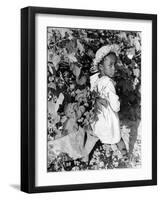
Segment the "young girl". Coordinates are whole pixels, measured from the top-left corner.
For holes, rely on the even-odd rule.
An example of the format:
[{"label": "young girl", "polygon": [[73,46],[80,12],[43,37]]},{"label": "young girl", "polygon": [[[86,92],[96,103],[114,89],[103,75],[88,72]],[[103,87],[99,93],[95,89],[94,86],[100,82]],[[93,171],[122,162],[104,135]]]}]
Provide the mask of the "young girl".
[{"label": "young girl", "polygon": [[108,45],[99,49],[96,53],[95,59],[94,60],[94,64],[95,70],[98,70],[98,72],[94,74],[94,75],[90,77],[91,89],[92,90],[96,91],[98,93],[99,97],[98,101],[102,104],[101,109],[102,110],[98,113],[97,120],[92,123],[91,126],[93,130],[93,133],[99,138],[102,143],[106,144],[106,147],[109,148],[111,144],[116,144],[121,152],[124,159],[127,160],[127,152],[125,144],[121,138],[120,128],[120,124],[119,120],[118,113],[120,109],[120,104],[118,95],[116,94],[114,81],[111,79],[114,77],[115,71],[115,66],[117,59],[116,53],[114,51],[118,47],[115,45]]}]

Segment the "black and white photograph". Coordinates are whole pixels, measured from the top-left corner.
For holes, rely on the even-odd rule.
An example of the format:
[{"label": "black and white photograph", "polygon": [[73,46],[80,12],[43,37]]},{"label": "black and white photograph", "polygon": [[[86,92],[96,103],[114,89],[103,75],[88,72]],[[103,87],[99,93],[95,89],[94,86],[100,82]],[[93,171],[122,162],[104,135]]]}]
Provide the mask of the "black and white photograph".
[{"label": "black and white photograph", "polygon": [[97,170],[121,169],[133,168],[131,169],[141,168],[142,164],[142,150],[141,113],[142,109],[141,104],[141,81],[142,35],[141,31],[100,29],[94,29],[59,27],[53,27],[51,26],[46,28],[47,66],[46,64],[47,76],[46,78],[47,82],[47,128],[46,132],[47,136],[47,172],[65,172],[74,171]]},{"label": "black and white photograph", "polygon": [[21,55],[22,59],[21,66],[21,117],[21,190],[30,193],[68,191],[138,186],[157,185],[157,15],[152,14],[89,10],[36,7],[26,7],[21,10],[21,29],[22,33],[21,46]]}]

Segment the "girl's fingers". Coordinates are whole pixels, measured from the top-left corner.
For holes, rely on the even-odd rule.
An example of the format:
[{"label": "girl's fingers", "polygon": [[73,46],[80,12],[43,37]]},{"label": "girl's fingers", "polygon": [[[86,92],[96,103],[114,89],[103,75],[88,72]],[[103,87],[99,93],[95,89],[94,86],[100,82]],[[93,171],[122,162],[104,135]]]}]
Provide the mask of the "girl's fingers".
[{"label": "girl's fingers", "polygon": [[105,107],[107,108],[108,104],[108,101],[105,99],[101,98],[100,97],[97,101]]}]

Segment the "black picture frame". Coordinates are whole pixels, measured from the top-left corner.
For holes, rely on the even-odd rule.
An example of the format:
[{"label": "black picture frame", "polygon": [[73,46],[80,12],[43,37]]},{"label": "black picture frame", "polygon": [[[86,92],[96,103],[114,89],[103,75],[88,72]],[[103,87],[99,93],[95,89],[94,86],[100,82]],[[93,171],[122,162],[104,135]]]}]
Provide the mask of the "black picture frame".
[{"label": "black picture frame", "polygon": [[[123,187],[140,186],[157,185],[157,15],[151,14],[130,13],[88,10],[67,9],[57,8],[33,7],[27,7],[21,9],[21,190],[28,193],[49,192],[53,192],[75,190],[79,190],[111,188]],[[129,19],[148,20],[152,20],[152,179],[148,180],[127,181],[115,182],[98,183],[80,184],[71,185],[47,186],[43,186],[39,187],[35,186],[35,121],[35,94],[36,90],[35,85],[35,30],[35,14],[54,14],[65,15],[80,16],[101,17],[114,18]]]}]

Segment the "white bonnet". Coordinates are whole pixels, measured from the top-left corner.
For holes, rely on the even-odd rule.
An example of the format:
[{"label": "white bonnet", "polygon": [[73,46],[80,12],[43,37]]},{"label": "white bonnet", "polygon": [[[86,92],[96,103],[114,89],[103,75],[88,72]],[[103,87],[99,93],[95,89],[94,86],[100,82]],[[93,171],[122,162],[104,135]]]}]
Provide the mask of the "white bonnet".
[{"label": "white bonnet", "polygon": [[113,52],[117,55],[115,56],[118,56],[119,50],[120,49],[119,45],[115,44],[111,44],[113,45],[108,45],[104,46],[97,50],[96,55],[95,53],[95,57],[93,61],[93,65],[91,69],[92,72],[94,72],[98,71],[98,65],[101,61],[108,53]]}]

